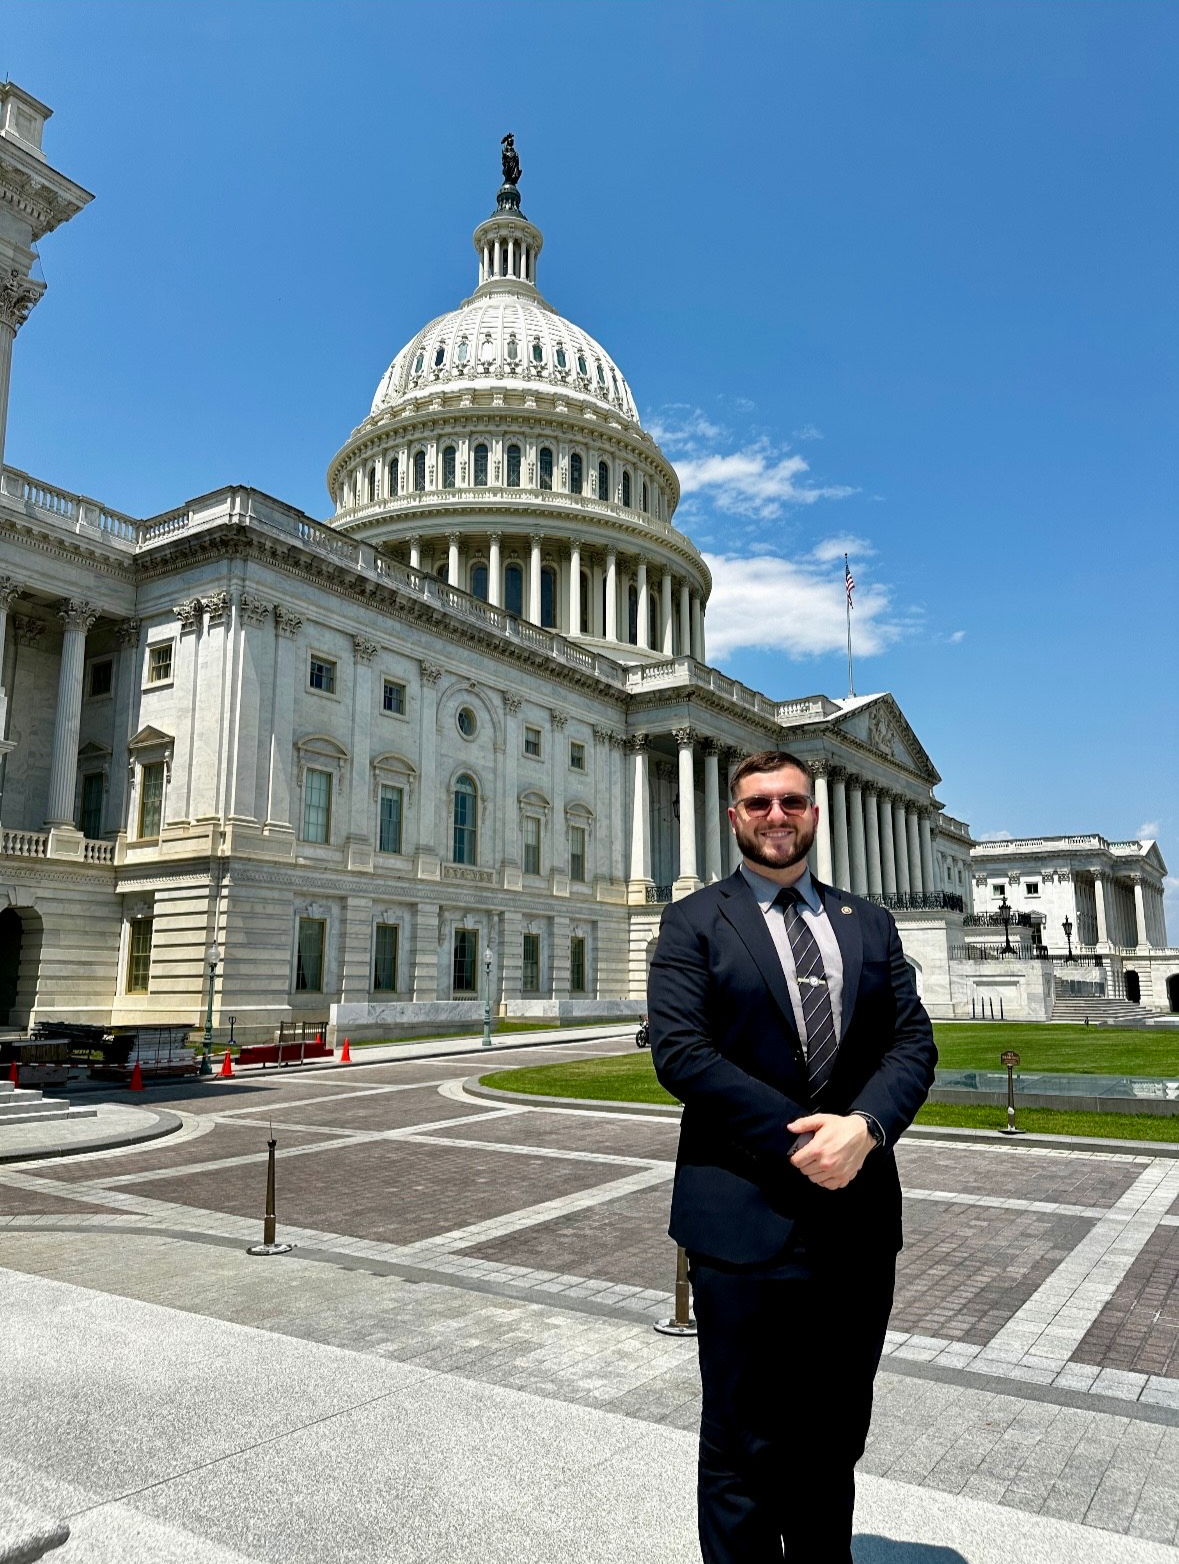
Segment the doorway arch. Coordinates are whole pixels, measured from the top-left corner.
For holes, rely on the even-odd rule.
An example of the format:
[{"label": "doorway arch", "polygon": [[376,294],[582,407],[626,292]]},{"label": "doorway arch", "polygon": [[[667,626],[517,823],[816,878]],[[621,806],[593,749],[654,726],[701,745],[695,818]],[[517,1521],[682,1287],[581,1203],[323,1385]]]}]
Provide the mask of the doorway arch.
[{"label": "doorway arch", "polygon": [[1127,969],[1124,973],[1125,994],[1127,1001],[1137,1004],[1141,1002],[1141,988],[1140,977],[1137,971],[1133,969]]},{"label": "doorway arch", "polygon": [[8,906],[0,910],[0,1026],[28,1026],[36,1000],[43,932],[41,915],[33,909]]},{"label": "doorway arch", "polygon": [[1179,1013],[1179,974],[1175,974],[1167,978],[1166,988],[1170,1012]]}]

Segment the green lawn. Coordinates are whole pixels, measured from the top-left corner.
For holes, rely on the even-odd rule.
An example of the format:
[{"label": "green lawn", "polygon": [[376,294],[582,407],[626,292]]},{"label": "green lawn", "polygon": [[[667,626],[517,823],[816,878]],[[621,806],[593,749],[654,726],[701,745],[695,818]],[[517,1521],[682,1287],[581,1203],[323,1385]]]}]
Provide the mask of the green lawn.
[{"label": "green lawn", "polygon": [[1067,1025],[967,1022],[963,1023],[935,1023],[934,1030],[939,1052],[939,1065],[946,1069],[999,1069],[999,1055],[1006,1049],[1014,1049],[1021,1057],[1021,1071],[1168,1077],[1179,1076],[1179,1029],[1101,1028]]},{"label": "green lawn", "polygon": [[[625,1102],[669,1104],[675,1101],[656,1080],[649,1052],[637,1050],[630,1054],[494,1072],[480,1077],[483,1084],[501,1089],[539,1095]],[[1043,1133],[1179,1142],[1179,1117],[1141,1114],[1072,1113],[1038,1109],[1017,1109],[1018,1127]],[[1005,1108],[931,1103],[919,1110],[918,1123],[999,1129],[1006,1124]]]}]

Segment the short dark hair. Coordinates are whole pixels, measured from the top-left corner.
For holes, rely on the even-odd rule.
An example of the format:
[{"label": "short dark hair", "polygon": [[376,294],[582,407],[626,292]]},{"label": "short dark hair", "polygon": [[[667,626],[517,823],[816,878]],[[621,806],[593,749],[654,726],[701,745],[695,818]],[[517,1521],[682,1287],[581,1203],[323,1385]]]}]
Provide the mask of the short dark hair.
[{"label": "short dark hair", "polygon": [[790,752],[766,750],[749,755],[743,759],[730,775],[730,796],[735,799],[738,783],[750,774],[774,772],[787,767],[795,768],[807,777],[808,791],[813,795],[814,775],[808,763]]}]

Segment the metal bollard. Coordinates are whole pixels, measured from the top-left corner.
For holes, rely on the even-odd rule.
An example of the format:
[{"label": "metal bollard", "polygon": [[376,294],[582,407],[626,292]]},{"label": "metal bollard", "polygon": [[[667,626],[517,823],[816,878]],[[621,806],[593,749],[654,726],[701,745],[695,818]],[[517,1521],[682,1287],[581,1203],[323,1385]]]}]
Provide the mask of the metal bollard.
[{"label": "metal bollard", "polygon": [[271,1137],[268,1141],[268,1155],[266,1201],[263,1243],[247,1247],[246,1254],[267,1256],[292,1252],[294,1245],[275,1242],[276,1226],[275,1203],[275,1156],[276,1142],[271,1132]]},{"label": "metal bollard", "polygon": [[654,1324],[654,1328],[658,1333],[676,1336],[694,1337],[697,1333],[696,1323],[690,1311],[687,1253],[683,1247],[677,1245],[677,1257],[675,1291],[675,1314],[672,1319]]},{"label": "metal bollard", "polygon": [[1019,1135],[1025,1133],[1016,1127],[1015,1100],[1013,1072],[1020,1064],[1020,1055],[1012,1050],[1007,1050],[1001,1056],[1001,1064],[1006,1067],[1008,1076],[1008,1086],[1007,1127],[998,1132],[1010,1136]]}]

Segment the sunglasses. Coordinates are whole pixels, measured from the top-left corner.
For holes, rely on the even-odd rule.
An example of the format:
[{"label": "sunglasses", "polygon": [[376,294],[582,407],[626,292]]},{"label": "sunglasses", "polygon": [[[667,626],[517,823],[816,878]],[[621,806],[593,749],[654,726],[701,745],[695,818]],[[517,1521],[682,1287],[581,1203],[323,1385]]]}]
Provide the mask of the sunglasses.
[{"label": "sunglasses", "polygon": [[752,818],[762,818],[767,816],[776,802],[784,814],[800,814],[806,812],[813,804],[813,799],[807,795],[799,793],[789,793],[782,795],[753,795],[737,800],[734,807],[739,808]]}]

